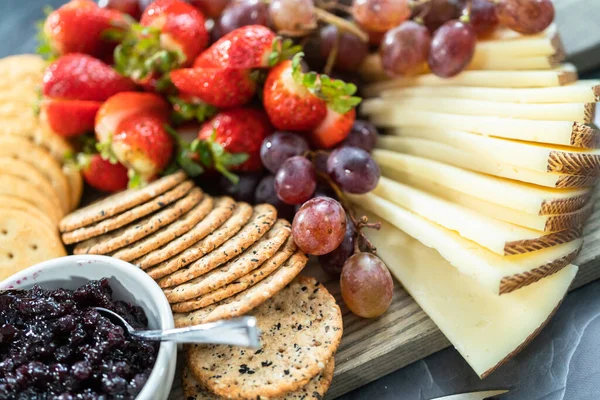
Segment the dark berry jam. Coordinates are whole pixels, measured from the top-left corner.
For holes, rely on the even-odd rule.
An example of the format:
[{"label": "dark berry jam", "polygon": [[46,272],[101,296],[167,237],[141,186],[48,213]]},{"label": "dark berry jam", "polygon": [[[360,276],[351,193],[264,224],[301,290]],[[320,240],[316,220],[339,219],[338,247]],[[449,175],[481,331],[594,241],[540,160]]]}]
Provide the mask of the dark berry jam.
[{"label": "dark berry jam", "polygon": [[121,315],[136,329],[147,328],[148,321],[141,308],[125,302],[112,300],[112,290],[107,279],[92,281],[74,291],[61,289],[45,290],[35,285],[31,290],[0,291],[0,399],[32,400],[103,399],[134,399],[145,383],[154,365],[159,344],[132,340],[122,327],[115,324],[92,308],[96,306],[107,308]]}]

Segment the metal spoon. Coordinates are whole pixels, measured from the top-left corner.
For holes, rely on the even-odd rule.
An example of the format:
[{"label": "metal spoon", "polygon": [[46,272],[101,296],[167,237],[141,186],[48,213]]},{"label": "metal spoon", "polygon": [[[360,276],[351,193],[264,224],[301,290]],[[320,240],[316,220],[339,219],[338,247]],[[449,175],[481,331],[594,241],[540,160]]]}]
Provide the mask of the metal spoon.
[{"label": "metal spoon", "polygon": [[116,313],[108,309],[100,307],[93,307],[100,313],[121,326],[133,337],[140,340],[157,341],[169,341],[179,343],[188,343],[221,344],[255,348],[260,348],[259,333],[257,326],[255,317],[243,317],[235,319],[220,321],[182,328],[163,330],[136,330],[124,319]]}]

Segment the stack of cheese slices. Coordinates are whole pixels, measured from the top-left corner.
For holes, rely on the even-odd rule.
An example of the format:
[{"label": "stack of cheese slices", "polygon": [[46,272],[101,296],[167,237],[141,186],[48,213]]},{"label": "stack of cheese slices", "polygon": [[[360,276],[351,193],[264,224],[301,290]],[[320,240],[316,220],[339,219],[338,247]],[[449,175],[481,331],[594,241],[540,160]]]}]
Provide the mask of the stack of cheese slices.
[{"label": "stack of cheese slices", "polygon": [[[600,81],[577,81],[575,69],[567,65],[554,67],[563,55],[555,29],[551,28],[534,38],[499,32],[492,40],[480,42],[470,69],[453,78],[442,79],[429,74],[372,83],[366,90],[371,99],[364,101],[362,112],[391,135],[381,136],[373,156],[382,168],[382,180],[373,192],[363,196],[351,196],[352,200],[384,222],[381,232],[365,232],[378,247],[379,253],[395,275],[481,377],[485,377],[527,344],[548,320],[561,302],[578,269],[571,264],[581,248],[583,226],[593,211],[592,190],[600,171],[599,131],[592,126]],[[369,78],[377,78],[380,74],[370,67],[362,69]]]}]

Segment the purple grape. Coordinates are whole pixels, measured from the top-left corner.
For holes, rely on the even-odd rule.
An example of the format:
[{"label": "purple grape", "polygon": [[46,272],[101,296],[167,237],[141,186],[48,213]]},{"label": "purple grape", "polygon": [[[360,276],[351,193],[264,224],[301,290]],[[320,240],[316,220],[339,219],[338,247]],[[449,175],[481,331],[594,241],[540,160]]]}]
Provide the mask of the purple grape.
[{"label": "purple grape", "polygon": [[324,271],[333,276],[339,276],[346,261],[354,252],[354,246],[356,234],[356,230],[355,226],[347,216],[346,221],[346,229],[343,241],[341,243],[336,249],[329,253],[318,257],[320,264]]},{"label": "purple grape", "polygon": [[341,144],[341,146],[348,146],[360,148],[370,153],[373,149],[376,143],[378,135],[377,128],[373,124],[368,121],[362,120],[356,120],[348,136]]},{"label": "purple grape", "polygon": [[310,199],[315,191],[316,185],[316,173],[313,164],[306,158],[302,156],[294,156],[285,161],[275,176],[275,191],[280,199],[288,204],[300,204]]},{"label": "purple grape", "polygon": [[277,132],[264,139],[260,151],[260,155],[264,166],[271,172],[275,174],[286,160],[294,156],[300,156],[304,154],[309,150],[309,146],[306,140],[302,137],[293,133],[283,132]]},{"label": "purple grape", "polygon": [[369,153],[362,149],[355,147],[341,147],[333,151],[328,158],[327,167],[328,172],[332,179],[345,191],[350,193],[361,194],[366,193],[372,190],[376,187],[381,174],[379,167]]},{"label": "purple grape", "polygon": [[275,192],[274,181],[275,177],[272,175],[266,175],[259,183],[256,188],[254,200],[255,204],[265,203],[272,204],[278,211],[278,216],[289,220],[293,219],[295,212],[294,206],[285,203],[278,198]]}]

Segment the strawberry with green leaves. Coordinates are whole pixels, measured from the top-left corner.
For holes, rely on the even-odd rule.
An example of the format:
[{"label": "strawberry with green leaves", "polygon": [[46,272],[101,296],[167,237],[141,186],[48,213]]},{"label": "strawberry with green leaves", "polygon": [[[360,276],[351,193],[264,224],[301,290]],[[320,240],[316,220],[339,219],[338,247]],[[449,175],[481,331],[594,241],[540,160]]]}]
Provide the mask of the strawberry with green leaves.
[{"label": "strawberry with green leaves", "polygon": [[82,154],[78,156],[77,160],[86,183],[95,189],[103,192],[114,193],[126,189],[129,181],[128,172],[127,168],[118,162],[114,163],[104,159],[98,154]]},{"label": "strawberry with green leaves", "polygon": [[139,24],[134,24],[115,51],[116,70],[142,84],[158,79],[171,70],[181,67],[191,65],[200,52],[206,48],[210,37],[205,27],[205,18],[199,10],[183,1],[179,0],[157,0],[148,6],[142,16]]},{"label": "strawberry with green leaves", "polygon": [[106,59],[110,57],[115,47],[118,43],[110,39],[108,32],[123,32],[129,25],[129,20],[124,14],[116,10],[101,8],[92,0],[73,0],[48,14],[40,33],[40,46],[38,51],[49,58],[70,53],[85,53],[99,58]]}]

